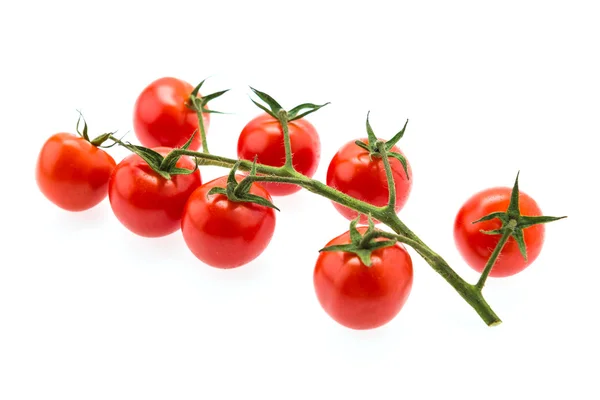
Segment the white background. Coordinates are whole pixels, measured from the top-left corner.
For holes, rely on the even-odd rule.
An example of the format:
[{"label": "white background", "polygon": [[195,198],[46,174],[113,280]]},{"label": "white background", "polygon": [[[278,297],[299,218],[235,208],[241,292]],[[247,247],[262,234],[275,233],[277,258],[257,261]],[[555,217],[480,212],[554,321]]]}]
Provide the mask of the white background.
[{"label": "white background", "polygon": [[[597,147],[591,144],[599,135],[600,78],[598,13],[592,1],[400,1],[391,9],[382,2],[278,2],[178,1],[134,3],[108,0],[97,2],[3,2],[0,8],[0,124],[4,147],[1,206],[3,211],[0,262],[0,399],[297,399],[546,398],[598,399],[598,315],[597,196],[593,194],[598,178]],[[569,215],[568,219],[548,225],[544,252],[530,268],[512,279],[490,280],[485,295],[505,323],[492,329],[485,326],[470,307],[412,251],[416,276],[412,293],[400,315],[382,329],[358,332],[338,326],[320,309],[311,284],[317,250],[348,227],[328,201],[305,192],[276,200],[281,210],[272,244],[258,260],[237,270],[223,271],[201,264],[187,249],[179,233],[154,241],[134,236],[114,219],[108,201],[85,213],[68,213],[53,206],[38,192],[33,174],[37,152],[46,138],[59,131],[74,131],[78,108],[85,114],[93,134],[118,129],[121,134],[132,130],[132,106],[139,92],[154,79],[171,75],[195,83],[207,77],[205,93],[231,87],[232,91],[212,105],[233,115],[215,116],[208,135],[212,152],[234,157],[239,130],[259,111],[250,103],[248,84],[271,94],[288,108],[303,102],[333,102],[310,117],[322,138],[322,158],[316,177],[323,180],[330,159],[341,144],[364,135],[364,119],[369,109],[376,134],[389,138],[410,118],[407,134],[400,144],[413,166],[415,187],[400,217],[463,276],[474,282],[477,275],[462,262],[452,239],[453,217],[464,200],[477,191],[495,185],[510,185],[520,169],[522,190],[533,196],[547,215]],[[205,180],[227,172],[208,167],[202,171]],[[118,161],[127,153],[120,149],[111,152]]]}]

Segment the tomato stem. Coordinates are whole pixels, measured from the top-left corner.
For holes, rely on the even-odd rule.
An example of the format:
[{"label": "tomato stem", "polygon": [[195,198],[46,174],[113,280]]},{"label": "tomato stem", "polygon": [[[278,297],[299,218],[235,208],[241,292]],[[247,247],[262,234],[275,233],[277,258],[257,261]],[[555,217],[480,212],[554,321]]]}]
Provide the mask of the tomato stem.
[{"label": "tomato stem", "polygon": [[476,289],[481,292],[490,273],[500,253],[510,237],[513,232],[514,227],[517,225],[517,220],[511,219],[508,224],[503,230],[504,231],[501,238],[497,244],[495,248],[487,262],[478,281],[475,285]]},{"label": "tomato stem", "polygon": [[250,183],[257,182],[269,182],[284,183],[302,185],[303,181],[301,179],[292,177],[268,176],[258,176],[248,176],[244,178],[244,179],[236,189],[234,193],[239,196],[243,193],[241,193],[244,187],[241,183],[244,182]]},{"label": "tomato stem", "polygon": [[396,194],[395,184],[391,167],[389,160],[388,153],[385,142],[381,141],[377,141],[376,147],[378,151],[381,156],[383,162],[386,175],[387,182],[389,194],[389,198],[387,208],[393,212],[395,212]]},{"label": "tomato stem", "polygon": [[278,119],[282,128],[284,144],[285,152],[285,161],[284,168],[294,170],[292,155],[290,135],[289,134],[288,118],[288,114],[285,110],[281,109],[278,115]]},{"label": "tomato stem", "polygon": [[207,144],[206,132],[203,115],[202,110],[201,108],[200,110],[196,111],[197,116],[201,135],[202,152],[206,154],[209,154],[208,143]]},{"label": "tomato stem", "polygon": [[[397,234],[387,233],[387,237],[392,238],[410,246],[440,275],[471,305],[486,324],[492,326],[501,323],[500,319],[494,312],[483,297],[481,291],[474,285],[470,284],[463,279],[448,265],[444,259],[432,250],[400,220],[394,210],[387,207],[377,207],[349,196],[317,180],[309,178],[292,169],[284,167],[274,167],[245,160],[239,160],[182,149],[173,149],[172,155],[183,155],[195,157],[198,165],[209,165],[230,168],[237,164],[239,170],[251,171],[254,164],[255,172],[263,175],[245,177],[253,181],[289,183],[301,186],[307,190],[343,205],[380,221],[392,229]],[[391,178],[391,188],[393,188],[393,178]],[[381,156],[386,160],[385,154]]]},{"label": "tomato stem", "polygon": [[488,326],[494,326],[499,325],[502,321],[491,308],[484,298],[481,292],[475,285],[471,285],[463,279],[447,264],[445,260],[427,246],[399,220],[394,213],[395,218],[385,222],[387,225],[399,234],[381,231],[376,231],[369,235],[373,237],[380,237],[397,240],[399,242],[409,245],[439,274],[457,291],[478,314]]}]

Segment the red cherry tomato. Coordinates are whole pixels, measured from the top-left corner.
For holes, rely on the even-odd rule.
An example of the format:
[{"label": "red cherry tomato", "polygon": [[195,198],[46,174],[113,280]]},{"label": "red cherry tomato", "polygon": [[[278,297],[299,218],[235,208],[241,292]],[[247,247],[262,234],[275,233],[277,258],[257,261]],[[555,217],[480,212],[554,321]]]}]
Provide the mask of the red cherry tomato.
[{"label": "red cherry tomato", "polygon": [[[134,109],[134,130],[138,139],[143,146],[152,148],[162,146],[174,148],[183,146],[187,142],[194,132],[199,132],[194,138],[189,148],[191,150],[198,150],[201,145],[201,136],[196,112],[187,106],[189,97],[194,88],[191,84],[176,78],[166,77],[157,80],[148,85],[137,98]],[[204,112],[203,117],[205,131],[208,131],[210,120],[210,114]]]},{"label": "red cherry tomato", "polygon": [[[221,177],[203,185],[193,193],[186,204],[182,224],[182,232],[187,246],[198,259],[211,266],[225,269],[238,267],[255,259],[266,249],[272,237],[275,227],[275,212],[272,208],[247,202],[232,202],[224,194],[216,194],[208,196],[208,192],[214,187],[225,187],[227,183],[227,177]],[[251,188],[250,193],[272,200],[269,194],[260,184],[254,183]],[[238,176],[238,181],[243,177]]]},{"label": "red cherry tomato", "polygon": [[[336,189],[348,195],[376,206],[384,206],[388,203],[389,193],[384,165],[382,158],[370,156],[368,151],[356,145],[354,141],[350,141],[340,148],[330,162],[327,174],[327,185]],[[396,192],[395,211],[400,211],[408,199],[412,186],[412,171],[407,159],[407,167],[410,179],[408,179],[402,165],[399,160],[391,157],[389,159],[393,174]],[[340,204],[333,202],[336,209],[347,219],[352,220],[357,217],[357,212]],[[366,216],[361,215],[360,222],[364,224],[368,221]],[[391,151],[403,154],[395,145]],[[360,139],[363,143],[368,143],[368,139]]]},{"label": "red cherry tomato", "polygon": [[[495,219],[474,224],[473,222],[493,212],[506,212],[509,206],[512,189],[507,187],[496,187],[479,192],[466,201],[457,214],[454,226],[454,238],[459,251],[467,263],[478,272],[482,272],[501,235],[490,235],[484,234],[479,230],[493,230],[501,228],[501,220]],[[543,224],[539,224],[523,229],[524,239],[527,250],[528,262],[524,259],[520,252],[516,241],[511,237],[505,245],[489,275],[493,277],[504,277],[513,275],[521,271],[531,264],[537,258],[541,251],[543,243],[545,229]],[[539,206],[531,197],[520,191],[519,200],[521,215],[532,216],[542,216]]]},{"label": "red cherry tomato", "polygon": [[[314,285],[317,297],[324,310],[336,321],[342,325],[354,329],[371,329],[384,325],[397,315],[405,303],[412,289],[413,275],[412,262],[410,256],[402,244],[396,243],[395,245],[375,250],[372,254],[372,265],[368,267],[362,263],[358,256],[352,253],[344,252],[320,252],[314,271]],[[350,243],[350,236],[348,231],[330,241],[327,246]],[[364,233],[367,227],[359,227],[359,232]]]},{"label": "red cherry tomato", "polygon": [[[259,163],[277,167],[283,166],[285,162],[285,150],[282,127],[276,119],[265,113],[258,116],[249,122],[243,129],[239,137],[237,150],[239,158],[252,161],[256,155]],[[292,154],[293,165],[298,172],[308,177],[312,177],[317,169],[320,158],[320,140],[318,134],[313,125],[302,118],[289,123],[289,132]],[[277,196],[289,195],[300,190],[300,186],[290,184],[269,182],[262,182],[262,186],[272,195]]]},{"label": "red cherry tomato", "polygon": [[[199,170],[189,175],[172,175],[169,181],[157,174],[142,158],[135,154],[131,154],[119,163],[112,174],[109,184],[109,197],[112,209],[115,215],[122,224],[131,231],[138,235],[146,237],[159,237],[167,235],[179,230],[185,203],[194,190],[201,185],[201,176]],[[193,170],[196,164],[185,156],[180,158],[176,164],[177,167]],[[164,156],[172,149],[164,147],[159,147],[153,149]]]},{"label": "red cherry tomato", "polygon": [[109,179],[116,164],[113,158],[103,150],[93,145],[83,138],[69,133],[58,133],[49,138],[42,147],[37,160],[36,171],[36,180],[40,190],[51,202],[68,211],[81,211],[86,210],[98,204],[106,197]]}]

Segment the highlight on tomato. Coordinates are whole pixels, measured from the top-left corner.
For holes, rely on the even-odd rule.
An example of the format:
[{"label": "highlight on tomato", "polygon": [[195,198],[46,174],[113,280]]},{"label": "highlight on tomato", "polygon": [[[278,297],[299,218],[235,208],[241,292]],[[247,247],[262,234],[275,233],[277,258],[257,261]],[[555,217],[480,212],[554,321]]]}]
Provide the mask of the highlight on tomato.
[{"label": "highlight on tomato", "polygon": [[111,174],[116,165],[114,159],[100,147],[110,137],[109,133],[101,135],[95,139],[91,140],[88,135],[88,126],[84,119],[84,131],[80,132],[79,127],[82,117],[80,116],[76,126],[77,135],[65,132],[54,134],[43,145],[38,156],[35,170],[37,186],[46,198],[59,207],[68,211],[82,211],[90,209],[100,203],[107,195],[108,182]]},{"label": "highlight on tomato", "polygon": [[[201,97],[197,90],[189,83],[183,80],[172,77],[163,77],[152,82],[141,91],[134,105],[134,133],[142,145],[149,148],[158,147],[166,147],[175,148],[183,146],[195,132],[200,132],[200,128],[198,116],[198,111],[194,106],[194,98]],[[202,122],[207,133],[210,125],[210,114],[207,109],[202,111]],[[196,135],[189,147],[190,150],[198,150],[201,146],[201,135]]]},{"label": "highlight on tomato", "polygon": [[159,147],[152,149],[145,149],[139,146],[127,145],[134,153],[128,156],[119,163],[113,172],[109,184],[109,199],[114,214],[123,225],[132,232],[142,237],[162,237],[173,233],[179,229],[185,204],[190,195],[202,184],[200,172],[195,163],[187,156],[171,158],[166,164],[163,159],[173,150],[166,147]]},{"label": "highlight on tomato", "polygon": [[266,249],[272,238],[276,225],[275,208],[271,202],[271,197],[267,190],[257,183],[245,184],[242,176],[235,173],[239,162],[229,174],[206,183],[194,191],[186,203],[181,226],[184,239],[191,252],[201,261],[210,266],[225,269],[236,268],[248,263],[258,257]]},{"label": "highlight on tomato", "polygon": [[331,240],[320,253],[315,265],[313,277],[314,287],[319,303],[329,316],[343,326],[358,330],[372,329],[385,325],[397,315],[405,304],[412,289],[413,277],[413,268],[411,258],[404,246],[397,242],[379,238],[365,242],[363,238],[371,232],[373,227],[356,227],[357,218],[353,222],[349,231]]},{"label": "highlight on tomato", "polygon": [[[389,191],[386,172],[380,148],[378,146],[379,141],[374,134],[367,115],[367,129],[368,137],[346,143],[336,152],[329,165],[326,180],[327,185],[357,199],[378,207],[387,206],[389,198]],[[394,208],[397,214],[407,202],[412,186],[412,169],[403,152],[395,145],[403,135],[406,128],[406,123],[402,130],[391,139],[380,146],[386,153],[391,168],[395,190],[395,203]],[[338,212],[350,221],[358,217],[358,212],[336,202],[332,202]],[[363,214],[359,222],[364,224],[368,221]]]}]

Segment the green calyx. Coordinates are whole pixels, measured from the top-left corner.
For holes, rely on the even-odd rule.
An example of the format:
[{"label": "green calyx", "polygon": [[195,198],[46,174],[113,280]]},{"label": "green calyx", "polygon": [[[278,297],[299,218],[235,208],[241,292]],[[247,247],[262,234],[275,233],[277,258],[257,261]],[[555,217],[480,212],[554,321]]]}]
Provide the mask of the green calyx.
[{"label": "green calyx", "polygon": [[198,169],[199,159],[195,157],[195,168],[192,170],[184,168],[180,168],[176,166],[177,162],[183,155],[177,150],[187,150],[191,144],[196,132],[194,132],[188,141],[179,149],[174,149],[165,156],[151,149],[141,146],[132,144],[128,142],[124,142],[112,136],[110,138],[115,142],[126,148],[140,157],[159,175],[166,180],[170,180],[175,175],[186,175],[194,173]]},{"label": "green calyx", "polygon": [[212,100],[221,96],[231,89],[227,89],[222,91],[215,92],[204,96],[198,96],[200,90],[206,80],[206,79],[198,84],[193,90],[188,97],[187,106],[191,109],[197,113],[211,113],[224,114],[224,112],[213,110],[206,108],[206,105]]},{"label": "green calyx", "polygon": [[287,111],[274,99],[269,95],[250,87],[251,89],[266,105],[261,104],[253,99],[251,99],[255,105],[278,121],[281,127],[283,135],[283,141],[285,152],[285,160],[284,164],[281,168],[289,173],[297,172],[294,167],[292,157],[293,159],[288,123],[301,118],[318,110],[328,104],[318,105],[310,103],[303,103]]},{"label": "green calyx", "polygon": [[349,230],[351,242],[347,244],[327,246],[319,251],[322,252],[326,251],[335,252],[347,252],[355,254],[365,266],[369,267],[373,264],[371,259],[373,251],[394,245],[397,241],[395,239],[379,241],[375,239],[385,236],[385,232],[376,230],[371,217],[368,218],[368,227],[363,236],[356,227],[360,218],[360,214],[357,218],[350,223],[350,230]]},{"label": "green calyx", "polygon": [[370,110],[367,114],[366,127],[368,138],[368,143],[365,143],[359,140],[355,141],[355,144],[360,147],[369,152],[369,156],[381,157],[384,152],[389,157],[397,159],[402,165],[408,180],[410,178],[408,172],[408,167],[406,159],[402,154],[392,151],[393,146],[402,138],[405,132],[408,123],[408,119],[401,130],[393,136],[390,140],[386,141],[379,140],[374,133],[369,120]]},{"label": "green calyx", "polygon": [[243,160],[238,160],[233,166],[228,176],[226,187],[213,187],[208,193],[208,195],[219,194],[225,195],[231,202],[248,202],[275,209],[280,211],[274,204],[267,199],[249,192],[256,176],[256,159],[255,157],[249,176],[246,177],[239,183],[236,178],[236,173],[242,161]]},{"label": "green calyx", "polygon": [[514,238],[524,259],[527,260],[527,251],[524,237],[523,230],[534,225],[546,223],[566,218],[566,216],[559,217],[543,216],[525,216],[521,215],[519,205],[519,186],[518,184],[519,174],[518,172],[511,194],[511,198],[507,212],[495,212],[485,216],[473,222],[473,224],[484,221],[491,220],[497,218],[502,222],[502,228],[494,230],[481,230],[482,233],[492,235],[502,235],[509,231],[510,236]]},{"label": "green calyx", "polygon": [[251,99],[254,104],[262,110],[276,119],[282,124],[287,124],[287,123],[304,117],[312,113],[329,104],[329,102],[321,105],[317,105],[312,103],[303,103],[287,111],[272,97],[265,93],[250,87],[250,88],[266,105],[261,104],[255,100]]},{"label": "green calyx", "polygon": [[[81,112],[78,112],[79,116],[76,125],[76,131],[78,135],[96,147],[107,148],[114,146],[114,143],[107,146],[102,145],[117,132],[104,133],[93,139],[90,139],[88,132],[88,126],[86,121]],[[80,130],[80,124],[83,120],[83,128],[84,129]]]}]

